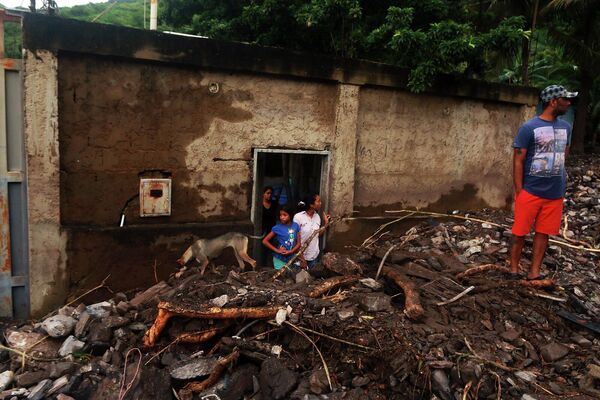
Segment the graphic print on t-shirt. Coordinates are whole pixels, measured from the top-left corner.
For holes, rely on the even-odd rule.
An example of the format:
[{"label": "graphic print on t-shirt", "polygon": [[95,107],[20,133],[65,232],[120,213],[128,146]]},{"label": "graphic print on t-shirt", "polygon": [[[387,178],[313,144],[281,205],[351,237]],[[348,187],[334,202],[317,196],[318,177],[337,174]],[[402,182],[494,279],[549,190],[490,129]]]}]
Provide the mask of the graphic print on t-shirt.
[{"label": "graphic print on t-shirt", "polygon": [[550,126],[542,126],[534,129],[535,151],[531,162],[530,173],[531,176],[546,177],[562,175],[564,170],[565,152],[568,138],[566,129],[555,129]]}]

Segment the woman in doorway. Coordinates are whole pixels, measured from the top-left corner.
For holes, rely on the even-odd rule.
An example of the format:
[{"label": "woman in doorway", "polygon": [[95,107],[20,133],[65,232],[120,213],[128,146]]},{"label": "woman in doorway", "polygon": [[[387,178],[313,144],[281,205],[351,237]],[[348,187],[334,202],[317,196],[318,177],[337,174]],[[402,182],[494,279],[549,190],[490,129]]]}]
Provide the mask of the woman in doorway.
[{"label": "woman in doorway", "polygon": [[[284,267],[289,260],[293,257],[300,247],[300,228],[291,218],[292,213],[290,207],[286,205],[279,210],[279,223],[274,226],[271,231],[263,240],[262,244],[273,252],[273,262],[274,268],[278,270]],[[271,241],[275,237],[277,245],[274,247]]]},{"label": "woman in doorway", "polygon": [[[313,237],[314,232],[321,228],[321,218],[319,214],[321,207],[321,197],[317,194],[312,194],[306,197],[304,201],[297,204],[305,210],[298,213],[294,216],[293,221],[298,224],[300,228],[301,244],[303,247],[310,238],[310,241],[301,258],[301,267],[310,269],[317,263],[320,251],[319,246],[319,236],[324,235],[324,230]],[[324,213],[323,218],[323,227],[329,226],[330,216]]]},{"label": "woman in doorway", "polygon": [[261,229],[264,234],[268,234],[277,222],[278,215],[276,202],[272,200],[273,193],[273,189],[271,186],[267,186],[263,189],[262,204],[262,224]]}]

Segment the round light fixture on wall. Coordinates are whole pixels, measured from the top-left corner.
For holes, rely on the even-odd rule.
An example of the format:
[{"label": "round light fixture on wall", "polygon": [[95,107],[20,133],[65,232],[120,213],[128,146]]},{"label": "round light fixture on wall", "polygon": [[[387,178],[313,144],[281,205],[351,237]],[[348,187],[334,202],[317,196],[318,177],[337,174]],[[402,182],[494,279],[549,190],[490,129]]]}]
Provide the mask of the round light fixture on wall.
[{"label": "round light fixture on wall", "polygon": [[211,82],[208,87],[209,92],[212,94],[216,94],[219,92],[220,88],[220,87],[219,83],[215,82]]}]

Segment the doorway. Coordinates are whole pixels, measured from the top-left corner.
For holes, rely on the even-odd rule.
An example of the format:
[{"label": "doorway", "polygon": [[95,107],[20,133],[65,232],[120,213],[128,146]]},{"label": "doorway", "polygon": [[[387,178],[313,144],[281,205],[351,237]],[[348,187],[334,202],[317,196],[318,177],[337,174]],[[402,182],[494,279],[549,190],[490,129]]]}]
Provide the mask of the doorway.
[{"label": "doorway", "polygon": [[[254,149],[254,173],[251,217],[256,235],[263,235],[262,218],[262,200],[263,188],[270,185],[273,189],[273,198],[277,206],[288,205],[295,209],[298,202],[311,193],[319,193],[322,200],[322,212],[327,212],[328,202],[329,151],[278,149]],[[257,257],[258,265],[266,265],[265,253],[259,240],[255,240],[253,255]]]}]

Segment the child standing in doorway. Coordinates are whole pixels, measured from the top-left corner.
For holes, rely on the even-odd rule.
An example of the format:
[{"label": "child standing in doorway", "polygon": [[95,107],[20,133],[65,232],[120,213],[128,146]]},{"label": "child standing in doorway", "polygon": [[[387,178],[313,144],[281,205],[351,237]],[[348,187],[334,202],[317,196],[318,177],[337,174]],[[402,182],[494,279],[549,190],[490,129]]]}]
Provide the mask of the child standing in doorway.
[{"label": "child standing in doorway", "polygon": [[328,227],[330,221],[330,217],[327,213],[323,215],[323,226],[321,226],[321,219],[319,212],[321,209],[321,199],[319,195],[313,193],[305,198],[304,201],[299,203],[299,206],[305,209],[294,216],[293,221],[299,225],[302,238],[302,245],[310,239],[310,242],[301,258],[301,268],[310,269],[315,266],[318,261],[319,253],[319,236],[324,235],[324,230],[313,236],[314,233],[322,228]]},{"label": "child standing in doorway", "polygon": [[[285,266],[286,264],[300,248],[300,228],[298,224],[292,221],[292,212],[289,206],[283,206],[279,211],[279,223],[274,226],[266,237],[262,241],[263,245],[273,252],[273,262],[275,269],[279,270]],[[271,242],[272,238],[276,238],[276,247]]]}]

